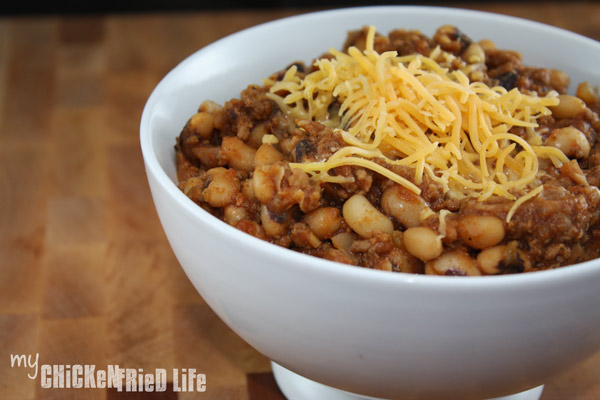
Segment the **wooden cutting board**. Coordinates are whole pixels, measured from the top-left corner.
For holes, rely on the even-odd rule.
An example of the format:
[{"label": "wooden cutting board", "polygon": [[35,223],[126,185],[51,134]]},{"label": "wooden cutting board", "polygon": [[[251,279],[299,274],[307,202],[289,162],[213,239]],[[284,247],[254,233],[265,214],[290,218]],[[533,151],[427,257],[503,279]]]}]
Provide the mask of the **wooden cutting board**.
[{"label": "wooden cutting board", "polygon": [[[8,17],[0,18],[0,399],[283,399],[272,376],[269,361],[242,341],[218,319],[189,283],[172,253],[159,224],[147,186],[138,141],[138,126],[143,106],[152,89],[167,72],[190,53],[230,33],[269,20],[310,10],[233,11],[84,16]],[[109,389],[44,389],[39,379],[29,379],[30,368],[10,366],[11,355],[39,355],[38,364],[95,365],[98,370],[113,365],[144,370],[193,368],[207,376],[206,392],[174,392],[172,385],[163,393],[130,393]],[[540,3],[532,2],[487,5],[475,2],[461,5],[535,19],[600,39],[600,4],[591,2]],[[600,399],[600,354],[547,384],[542,399]]]}]

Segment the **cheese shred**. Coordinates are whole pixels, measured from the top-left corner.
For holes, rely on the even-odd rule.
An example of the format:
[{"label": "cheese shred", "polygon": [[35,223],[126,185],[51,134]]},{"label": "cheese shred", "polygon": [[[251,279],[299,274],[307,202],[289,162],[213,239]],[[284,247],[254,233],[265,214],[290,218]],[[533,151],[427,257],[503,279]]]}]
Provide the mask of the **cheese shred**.
[{"label": "cheese shred", "polygon": [[[352,46],[346,53],[333,49],[329,50],[332,57],[317,59],[314,71],[301,77],[295,66],[291,67],[280,81],[273,82],[268,96],[293,118],[318,121],[326,125],[335,123],[335,128],[347,145],[323,162],[291,163],[290,167],[302,169],[314,178],[327,182],[340,181],[331,170],[342,165],[357,165],[377,172],[418,194],[425,175],[442,185],[449,194],[458,198],[474,197],[484,201],[494,195],[514,200],[507,217],[507,223],[521,204],[541,192],[539,158],[548,158],[557,168],[569,161],[563,152],[553,147],[531,145],[527,140],[510,132],[513,127],[521,127],[532,133],[538,125],[537,119],[551,114],[549,107],[559,104],[558,93],[552,92],[543,97],[521,93],[516,88],[508,91],[502,87],[490,87],[480,82],[471,82],[461,70],[451,70],[443,66],[445,60],[453,56],[437,48],[432,51],[432,58],[417,54],[399,57],[395,51],[377,53],[374,49],[375,27],[369,27],[364,52]],[[414,179],[408,180],[393,172],[393,166],[408,166],[414,170]],[[330,116],[330,105],[339,103],[338,116]]]}]

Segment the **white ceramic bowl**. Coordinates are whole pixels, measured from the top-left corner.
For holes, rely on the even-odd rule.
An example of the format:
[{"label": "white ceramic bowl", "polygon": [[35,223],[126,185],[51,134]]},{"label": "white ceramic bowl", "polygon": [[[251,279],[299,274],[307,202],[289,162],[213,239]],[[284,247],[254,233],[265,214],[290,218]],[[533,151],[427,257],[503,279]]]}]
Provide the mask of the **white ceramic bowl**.
[{"label": "white ceramic bowl", "polygon": [[576,81],[585,80],[600,84],[600,44],[569,32],[525,20],[465,10],[421,7],[371,7],[339,10],[302,15],[257,26],[211,44],[187,58],[161,81],[147,102],[141,121],[141,144],[149,182],[157,210],[170,244],[192,283],[218,315],[243,339],[281,366],[310,379],[351,392],[382,398],[465,399],[501,396],[536,387],[600,349],[600,261],[595,261],[556,270],[519,275],[486,277],[445,277],[419,276],[350,267],[277,247],[245,234],[206,213],[176,188],[173,144],[182,127],[203,100],[211,99],[221,103],[238,95],[243,88],[296,60],[308,61],[331,48],[342,46],[347,30],[373,24],[382,33],[400,27],[419,29],[430,36],[442,24],[454,24],[474,39],[491,38],[499,47],[522,51],[526,64],[563,69]]}]

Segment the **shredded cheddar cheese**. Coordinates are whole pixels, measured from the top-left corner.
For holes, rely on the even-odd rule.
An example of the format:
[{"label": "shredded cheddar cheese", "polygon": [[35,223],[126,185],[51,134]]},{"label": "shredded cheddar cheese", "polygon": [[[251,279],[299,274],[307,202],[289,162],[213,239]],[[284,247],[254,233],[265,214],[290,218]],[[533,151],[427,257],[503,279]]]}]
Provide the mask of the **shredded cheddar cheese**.
[{"label": "shredded cheddar cheese", "polygon": [[517,209],[519,206],[528,200],[536,196],[541,193],[543,189],[543,188],[542,184],[528,193],[516,200],[511,207],[508,213],[506,218],[507,222],[509,222]]},{"label": "shredded cheddar cheese", "polygon": [[449,210],[443,209],[439,212],[438,220],[439,218],[439,233],[438,237],[441,239],[445,238],[446,234],[446,216],[451,213]]},{"label": "shredded cheddar cheese", "polygon": [[265,134],[262,138],[262,143],[265,144],[276,144],[278,143],[278,139],[275,135],[269,134]]},{"label": "shredded cheddar cheese", "polygon": [[[424,175],[443,186],[445,191],[458,198],[475,197],[483,201],[495,195],[515,201],[507,217],[507,222],[521,204],[539,193],[543,189],[539,180],[539,158],[548,158],[557,168],[569,160],[559,149],[539,145],[539,140],[528,141],[510,132],[512,127],[523,127],[529,137],[536,139],[537,118],[552,114],[548,107],[559,104],[557,93],[553,92],[543,97],[521,93],[516,88],[508,91],[502,87],[490,87],[480,82],[471,82],[464,72],[443,67],[443,61],[453,56],[436,48],[429,58],[421,55],[398,56],[396,52],[377,53],[373,48],[375,29],[370,27],[364,52],[352,46],[346,53],[331,49],[332,58],[323,58],[316,61],[314,71],[300,78],[294,65],[288,69],[281,81],[273,82],[268,96],[293,118],[318,121],[336,128],[347,145],[322,162],[292,163],[291,168],[300,168],[316,179],[326,182],[342,182],[353,178],[339,177],[329,172],[334,168],[345,165],[355,165],[370,169],[398,183],[419,194]],[[405,179],[387,168],[394,165],[411,167],[415,172],[413,181]],[[329,108],[335,101],[340,104],[338,116],[330,116]]]}]

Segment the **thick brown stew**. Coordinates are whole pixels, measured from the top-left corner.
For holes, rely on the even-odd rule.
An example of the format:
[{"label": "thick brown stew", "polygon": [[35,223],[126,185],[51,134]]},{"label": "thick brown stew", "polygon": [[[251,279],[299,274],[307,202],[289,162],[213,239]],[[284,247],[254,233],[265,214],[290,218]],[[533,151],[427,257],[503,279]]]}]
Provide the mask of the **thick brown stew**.
[{"label": "thick brown stew", "polygon": [[[334,168],[335,175],[354,178],[342,183],[325,183],[312,179],[306,172],[288,165],[309,160],[324,160],[346,144],[338,133],[315,120],[291,120],[266,94],[270,87],[253,85],[222,106],[210,101],[204,102],[186,124],[177,140],[176,149],[179,188],[193,201],[212,214],[244,232],[275,244],[314,256],[367,268],[423,274],[452,275],[486,275],[516,273],[554,268],[597,258],[600,244],[600,153],[598,145],[600,97],[587,83],[580,84],[575,97],[566,94],[569,78],[561,71],[523,65],[521,55],[514,51],[498,50],[490,40],[475,42],[453,26],[443,26],[430,38],[417,31],[395,30],[387,36],[377,34],[373,46],[378,53],[394,49],[400,55],[419,53],[427,56],[437,47],[456,56],[452,67],[463,70],[467,65],[469,80],[541,95],[553,90],[562,95],[560,105],[538,120],[546,144],[558,146],[571,160],[558,168],[546,160],[541,160],[543,192],[520,205],[508,223],[506,218],[513,201],[495,195],[483,202],[471,197],[456,199],[446,193],[440,184],[424,176],[419,195],[371,170],[356,166],[343,166]],[[353,46],[364,49],[367,28],[349,34],[343,50]],[[414,182],[414,171],[407,167],[391,166],[395,173]],[[314,68],[298,62],[299,74],[307,74]],[[523,128],[513,127],[510,132],[524,137]],[[283,78],[284,70],[270,77],[275,81]],[[425,208],[431,211],[426,218],[419,218]],[[439,222],[443,209],[445,227]],[[265,141],[265,134],[277,139]]]}]

